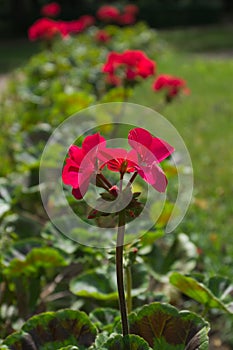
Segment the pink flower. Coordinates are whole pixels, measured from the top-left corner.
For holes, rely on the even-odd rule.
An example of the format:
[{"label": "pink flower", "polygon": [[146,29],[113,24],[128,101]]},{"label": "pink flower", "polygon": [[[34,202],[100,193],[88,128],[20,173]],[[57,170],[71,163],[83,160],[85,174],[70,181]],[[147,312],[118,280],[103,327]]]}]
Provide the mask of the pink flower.
[{"label": "pink flower", "polygon": [[138,160],[137,164],[135,168],[138,173],[143,179],[145,181],[153,186],[157,191],[162,192],[166,191],[167,183],[167,179],[162,169],[157,165],[162,161],[169,156],[174,152],[174,148],[162,139],[152,136],[147,130],[140,128],[135,128],[129,132],[128,141],[130,145],[136,152],[138,156]]},{"label": "pink flower", "polygon": [[155,70],[156,64],[145,55],[142,51],[136,50],[128,50],[120,54],[116,52],[111,52],[108,56],[107,61],[102,69],[103,72],[108,74],[108,81],[110,81],[113,76],[119,78],[121,82],[129,81],[133,81],[137,78],[140,77],[144,79],[154,74]]},{"label": "pink flower", "polygon": [[166,92],[166,97],[168,102],[169,102],[182,91],[187,94],[189,93],[189,90],[186,85],[186,81],[180,78],[169,75],[164,74],[159,76],[158,76],[152,86],[155,91],[165,90]]},{"label": "pink flower", "polygon": [[100,7],[96,14],[98,19],[107,22],[115,21],[117,20],[120,13],[118,9],[116,7],[108,5],[103,5],[105,6]]},{"label": "pink flower", "polygon": [[110,42],[108,41],[112,38],[111,37],[105,30],[98,30],[95,36],[95,38],[98,42],[105,43]]},{"label": "pink flower", "polygon": [[98,133],[86,137],[83,142],[81,148],[75,145],[72,145],[69,150],[69,158],[66,159],[66,164],[63,169],[62,175],[62,179],[64,184],[69,185],[73,187],[72,194],[77,199],[82,199],[87,191],[93,176],[96,175],[100,166],[98,163],[98,153],[101,148],[105,147],[106,142],[104,138]]},{"label": "pink flower", "polygon": [[46,18],[42,18],[40,19],[39,19],[30,27],[28,31],[28,35],[30,40],[33,41],[40,39],[47,40],[51,40],[54,36],[58,34],[63,36],[63,32],[61,31],[60,24],[57,22],[51,19]]},{"label": "pink flower", "polygon": [[61,10],[61,9],[60,5],[56,2],[53,2],[43,6],[41,10],[41,14],[44,16],[49,17],[56,17],[60,14]]}]

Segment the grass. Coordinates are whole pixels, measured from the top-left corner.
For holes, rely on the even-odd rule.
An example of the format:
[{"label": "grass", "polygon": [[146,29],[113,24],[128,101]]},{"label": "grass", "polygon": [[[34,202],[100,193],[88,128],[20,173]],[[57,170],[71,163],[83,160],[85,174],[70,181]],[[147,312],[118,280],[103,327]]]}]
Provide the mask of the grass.
[{"label": "grass", "polygon": [[223,26],[212,26],[192,28],[173,29],[162,31],[160,33],[161,38],[170,43],[176,50],[180,50],[188,52],[209,52],[214,51],[218,52],[230,50],[233,50],[233,42],[232,38],[233,34],[233,25],[225,25]]},{"label": "grass", "polygon": [[[233,206],[232,185],[233,167],[232,163],[233,153],[233,139],[232,135],[233,125],[233,91],[231,87],[233,72],[233,61],[231,57],[197,55],[192,52],[194,47],[196,52],[203,52],[203,47],[208,37],[215,38],[207,48],[213,47],[218,53],[222,49],[229,49],[229,46],[223,48],[223,44],[216,33],[216,29],[208,30],[195,29],[186,31],[178,31],[162,33],[162,38],[166,37],[168,42],[177,47],[177,50],[158,56],[156,60],[158,64],[159,73],[175,74],[185,79],[191,91],[191,95],[182,97],[159,111],[164,116],[176,127],[183,139],[190,153],[194,170],[194,193],[193,202],[183,222],[178,229],[190,233],[200,248],[207,257],[208,265],[206,267],[211,275],[222,273],[231,276],[233,248],[230,244],[233,224],[232,211]],[[144,104],[151,107],[155,107],[159,104],[160,96],[151,91],[148,95],[143,94],[145,87],[138,89],[134,102]],[[189,43],[191,37],[195,38],[198,31],[200,35],[199,46],[197,40],[188,45],[186,51],[178,49],[182,41]],[[223,41],[227,38],[222,37]]]}]

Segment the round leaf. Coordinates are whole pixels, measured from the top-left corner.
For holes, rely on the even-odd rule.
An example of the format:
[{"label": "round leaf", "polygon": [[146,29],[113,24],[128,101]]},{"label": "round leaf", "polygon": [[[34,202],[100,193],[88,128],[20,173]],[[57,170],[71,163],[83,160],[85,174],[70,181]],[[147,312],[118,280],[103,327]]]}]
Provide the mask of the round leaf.
[{"label": "round leaf", "polygon": [[[187,311],[180,312],[175,308],[169,304],[154,303],[142,307],[138,313],[133,313],[129,315],[130,333],[137,334],[147,341],[150,346],[155,350],[181,349],[185,349],[185,347],[196,335],[198,347],[202,341],[198,335],[199,330],[204,328],[205,340],[208,345],[208,324],[201,318],[195,314]],[[202,349],[209,349],[207,347]]]},{"label": "round leaf", "polygon": [[140,337],[136,335],[123,336],[121,335],[117,335],[111,338],[103,345],[102,350],[150,350],[148,343]]},{"label": "round leaf", "polygon": [[29,350],[50,350],[57,349],[71,345],[73,346],[88,347],[94,342],[96,335],[96,330],[87,315],[83,312],[71,310],[61,310],[57,312],[47,312],[33,317],[26,322],[22,328],[21,332],[14,333],[6,338],[3,344],[9,346],[15,350],[27,348]]}]

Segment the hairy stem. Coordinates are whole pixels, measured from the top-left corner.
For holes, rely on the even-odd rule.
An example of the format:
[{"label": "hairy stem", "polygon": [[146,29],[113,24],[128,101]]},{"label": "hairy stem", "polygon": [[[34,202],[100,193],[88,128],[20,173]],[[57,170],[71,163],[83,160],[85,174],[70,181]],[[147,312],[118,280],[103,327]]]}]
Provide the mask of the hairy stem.
[{"label": "hairy stem", "polygon": [[132,292],[132,278],[131,267],[129,264],[126,268],[126,273],[127,289],[127,307],[128,315],[132,310],[132,295],[131,290]]},{"label": "hairy stem", "polygon": [[123,246],[124,242],[125,226],[125,214],[124,210],[119,213],[118,229],[117,236],[116,257],[116,269],[117,279],[118,291],[119,305],[121,316],[122,326],[122,330],[123,336],[128,335],[129,333],[127,314],[126,302],[124,288],[123,267]]}]

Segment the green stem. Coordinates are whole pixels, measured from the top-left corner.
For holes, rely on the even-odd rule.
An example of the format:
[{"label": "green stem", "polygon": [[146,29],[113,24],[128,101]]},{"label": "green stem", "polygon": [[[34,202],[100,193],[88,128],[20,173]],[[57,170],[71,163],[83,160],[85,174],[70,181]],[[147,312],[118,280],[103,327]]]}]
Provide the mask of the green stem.
[{"label": "green stem", "polygon": [[126,273],[127,289],[127,307],[128,315],[132,310],[132,292],[131,294],[132,288],[132,279],[131,266],[129,265],[127,266],[126,267]]},{"label": "green stem", "polygon": [[128,335],[129,333],[126,304],[124,288],[123,269],[123,246],[124,242],[125,226],[125,214],[124,210],[119,213],[118,229],[117,236],[116,257],[116,269],[117,279],[118,291],[119,305],[121,316],[122,326],[122,330],[123,336]]}]

